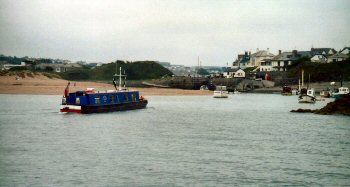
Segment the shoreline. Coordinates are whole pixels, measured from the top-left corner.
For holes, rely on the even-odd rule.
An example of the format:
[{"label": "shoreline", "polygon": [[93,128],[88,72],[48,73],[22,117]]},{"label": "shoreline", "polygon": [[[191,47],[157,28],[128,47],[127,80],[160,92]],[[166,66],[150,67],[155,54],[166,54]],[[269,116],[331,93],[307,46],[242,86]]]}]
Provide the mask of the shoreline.
[{"label": "shoreline", "polygon": [[[97,82],[69,81],[57,78],[50,78],[41,74],[33,76],[26,76],[23,78],[19,78],[14,75],[8,75],[0,76],[0,94],[32,95],[63,95],[64,90],[66,87],[68,82],[71,82],[70,91],[85,90],[88,88],[94,88],[97,90],[116,90],[112,84]],[[174,88],[142,87],[128,87],[129,90],[138,90],[140,93],[140,95],[147,96],[191,96],[212,95],[214,92],[207,90],[189,90]],[[259,88],[252,90],[246,93],[267,94],[280,94],[282,90],[281,85],[276,87],[264,88]],[[316,93],[318,93],[326,88],[338,88],[341,85],[339,84],[333,87],[327,82],[323,82],[319,83],[311,83],[310,87],[314,88]],[[349,81],[345,81],[343,86],[349,87],[350,83]],[[297,88],[299,85],[289,85],[293,88]]]}]

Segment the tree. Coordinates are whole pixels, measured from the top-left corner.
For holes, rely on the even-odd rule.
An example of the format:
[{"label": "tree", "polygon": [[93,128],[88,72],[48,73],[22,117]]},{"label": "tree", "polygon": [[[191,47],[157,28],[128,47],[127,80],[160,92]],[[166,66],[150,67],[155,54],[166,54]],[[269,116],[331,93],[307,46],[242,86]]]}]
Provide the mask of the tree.
[{"label": "tree", "polygon": [[197,72],[199,75],[209,75],[209,72],[206,70],[202,68],[199,68]]},{"label": "tree", "polygon": [[54,71],[54,69],[52,67],[48,66],[46,66],[45,69],[45,71],[49,71],[50,72]]}]

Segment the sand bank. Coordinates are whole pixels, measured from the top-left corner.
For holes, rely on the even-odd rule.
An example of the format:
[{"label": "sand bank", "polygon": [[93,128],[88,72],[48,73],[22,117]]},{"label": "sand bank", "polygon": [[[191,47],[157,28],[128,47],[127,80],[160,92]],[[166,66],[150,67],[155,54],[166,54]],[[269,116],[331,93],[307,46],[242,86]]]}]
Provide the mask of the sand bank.
[{"label": "sand bank", "polygon": [[[63,95],[64,90],[68,82],[69,81],[61,79],[55,78],[49,78],[45,76],[41,75],[35,75],[34,77],[30,77],[20,78],[17,80],[15,75],[7,75],[3,76],[0,76],[0,94],[19,94],[42,95]],[[189,95],[212,95],[212,91],[191,90],[187,90],[167,88],[129,88],[129,90],[139,90],[142,96],[151,96],[155,95],[166,96]],[[112,84],[99,83],[93,82],[77,82],[71,81],[70,91],[79,90],[84,90],[87,88],[94,88],[97,90],[113,90],[114,88]]]}]

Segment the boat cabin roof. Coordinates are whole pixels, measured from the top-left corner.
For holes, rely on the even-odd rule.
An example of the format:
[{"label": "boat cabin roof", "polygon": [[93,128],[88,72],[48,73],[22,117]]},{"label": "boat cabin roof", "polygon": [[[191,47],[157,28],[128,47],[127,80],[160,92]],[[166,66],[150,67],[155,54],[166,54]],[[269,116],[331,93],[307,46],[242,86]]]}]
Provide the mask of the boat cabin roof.
[{"label": "boat cabin roof", "polygon": [[225,91],[227,90],[226,87],[227,86],[216,86],[216,90],[220,90]]}]

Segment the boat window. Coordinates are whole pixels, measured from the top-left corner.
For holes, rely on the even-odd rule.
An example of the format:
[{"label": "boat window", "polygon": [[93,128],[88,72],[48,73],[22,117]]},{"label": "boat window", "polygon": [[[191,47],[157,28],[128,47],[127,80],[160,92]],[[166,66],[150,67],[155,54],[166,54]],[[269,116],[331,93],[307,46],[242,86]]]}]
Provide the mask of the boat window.
[{"label": "boat window", "polygon": [[107,101],[107,96],[105,95],[101,98],[103,98],[103,103],[106,103]]},{"label": "boat window", "polygon": [[124,94],[124,101],[128,101],[128,97],[127,94]]},{"label": "boat window", "polygon": [[114,96],[112,95],[110,95],[110,103],[114,103]]},{"label": "boat window", "polygon": [[132,94],[132,101],[136,101],[136,94]]},{"label": "boat window", "polygon": [[115,97],[116,102],[119,103],[119,98],[117,94]]},{"label": "boat window", "polygon": [[77,93],[76,91],[76,96],[84,96],[85,95],[84,92],[78,91]]},{"label": "boat window", "polygon": [[80,98],[78,96],[76,99],[76,104],[80,104]]},{"label": "boat window", "polygon": [[95,99],[95,104],[100,104],[100,96],[96,96]]}]

